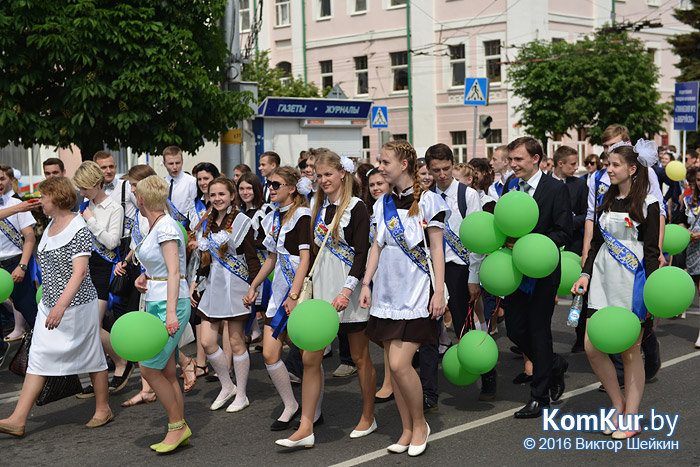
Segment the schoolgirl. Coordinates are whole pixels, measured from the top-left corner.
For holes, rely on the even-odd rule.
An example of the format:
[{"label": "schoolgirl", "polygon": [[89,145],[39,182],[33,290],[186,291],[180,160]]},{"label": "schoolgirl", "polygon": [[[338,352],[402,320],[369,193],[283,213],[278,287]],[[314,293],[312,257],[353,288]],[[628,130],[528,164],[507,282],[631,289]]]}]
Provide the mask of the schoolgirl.
[{"label": "schoolgirl", "polygon": [[[373,207],[377,223],[377,236],[372,247],[362,287],[360,303],[363,308],[371,308],[366,333],[372,340],[383,341],[388,354],[393,388],[403,427],[399,440],[387,449],[394,453],[408,452],[412,457],[424,453],[430,431],[423,414],[423,396],[419,377],[411,365],[412,358],[422,343],[437,344],[438,329],[436,319],[444,314],[445,308],[443,228],[450,209],[437,194],[424,189],[418,176],[416,151],[407,141],[393,141],[382,146],[379,168],[386,180],[394,186],[392,193],[381,197]],[[435,278],[434,289],[431,285],[429,260],[425,250],[430,247]],[[429,245],[423,244],[423,228]],[[374,286],[370,293],[369,285],[373,278]]]},{"label": "schoolgirl", "polygon": [[[649,191],[648,168],[657,162],[656,144],[652,141],[645,141],[640,139],[633,148],[629,142],[614,143],[609,153],[610,164],[607,170],[611,185],[597,210],[597,224],[581,277],[572,288],[572,293],[581,294],[590,289],[588,301],[588,318],[599,309],[610,306],[622,307],[633,311],[643,323],[643,327],[652,326],[652,319],[648,317],[641,292],[646,278],[659,267],[659,235],[660,207],[659,202]],[[643,329],[635,343],[623,353],[625,396],[618,383],[614,366],[609,357],[592,345],[586,331],[585,344],[586,353],[593,369],[603,385],[617,413],[613,418],[615,425],[622,422],[617,431],[606,431],[616,439],[624,439],[638,434],[642,427],[630,426],[627,420],[617,415],[637,413],[643,394],[645,378],[640,349]],[[619,259],[621,250],[627,256],[633,256],[636,261],[622,263]]]},{"label": "schoolgirl", "polygon": [[271,431],[280,431],[289,427],[293,418],[298,415],[299,407],[293,393],[288,372],[281,359],[283,343],[286,337],[286,326],[287,318],[296,305],[303,281],[309,267],[310,259],[310,211],[307,205],[306,195],[310,192],[310,179],[302,178],[297,170],[288,166],[276,168],[268,177],[267,184],[269,189],[271,202],[278,205],[275,210],[266,215],[262,222],[263,230],[268,233],[263,243],[268,252],[268,256],[258,274],[252,282],[243,302],[247,306],[254,305],[259,293],[257,289],[274,269],[272,292],[267,309],[263,338],[263,356],[268,373],[284,403],[284,411],[270,427]]},{"label": "schoolgirl", "polygon": [[[700,177],[697,177],[689,171],[688,180],[692,180],[691,187],[691,193],[684,200],[686,219],[685,225],[691,235],[691,240],[686,250],[686,265],[687,271],[692,277],[696,287],[700,287],[700,240],[700,210]],[[700,333],[694,345],[696,349],[700,349]],[[698,169],[690,169],[696,172]]]},{"label": "schoolgirl", "polygon": [[[226,412],[238,412],[249,406],[246,390],[250,364],[250,360],[245,341],[245,326],[251,312],[241,303],[241,299],[247,292],[249,283],[260,271],[260,264],[255,250],[254,235],[250,219],[235,208],[236,189],[234,183],[226,177],[219,177],[210,182],[208,189],[210,204],[206,228],[197,234],[198,248],[201,253],[200,275],[207,277],[205,290],[198,305],[202,320],[202,345],[209,361],[216,372],[222,388],[209,410],[218,410],[235,396]],[[226,326],[233,355],[233,366],[238,386],[234,385],[229,375],[228,360],[217,342],[220,326]]]}]

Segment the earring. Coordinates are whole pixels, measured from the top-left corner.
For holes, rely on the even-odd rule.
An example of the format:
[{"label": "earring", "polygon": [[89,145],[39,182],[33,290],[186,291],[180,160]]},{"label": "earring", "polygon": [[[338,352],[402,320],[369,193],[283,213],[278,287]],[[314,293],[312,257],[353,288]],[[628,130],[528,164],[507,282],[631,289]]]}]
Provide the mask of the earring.
[{"label": "earring", "polygon": [[230,214],[232,210],[232,206],[229,206],[227,209],[226,214]]}]

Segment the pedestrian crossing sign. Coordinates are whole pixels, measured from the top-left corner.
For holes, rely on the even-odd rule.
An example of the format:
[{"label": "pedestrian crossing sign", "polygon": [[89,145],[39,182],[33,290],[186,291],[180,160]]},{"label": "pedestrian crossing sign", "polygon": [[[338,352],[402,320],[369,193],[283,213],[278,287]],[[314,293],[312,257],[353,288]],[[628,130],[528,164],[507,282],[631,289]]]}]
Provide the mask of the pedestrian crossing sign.
[{"label": "pedestrian crossing sign", "polygon": [[388,128],[388,111],[386,106],[373,106],[371,113],[371,128]]},{"label": "pedestrian crossing sign", "polygon": [[488,105],[488,78],[466,78],[465,83],[465,90],[464,105],[470,105],[483,106]]}]

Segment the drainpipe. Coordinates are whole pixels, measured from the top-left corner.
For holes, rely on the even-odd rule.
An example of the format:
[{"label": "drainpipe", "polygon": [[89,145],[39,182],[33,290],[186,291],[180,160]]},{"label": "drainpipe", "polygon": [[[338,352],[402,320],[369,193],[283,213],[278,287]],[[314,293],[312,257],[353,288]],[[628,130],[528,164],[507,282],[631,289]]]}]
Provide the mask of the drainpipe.
[{"label": "drainpipe", "polygon": [[408,85],[408,116],[409,120],[408,137],[409,142],[413,145],[413,121],[412,98],[412,68],[411,45],[411,32],[410,9],[411,1],[406,1],[407,47],[407,57]]},{"label": "drainpipe", "polygon": [[307,56],[306,33],[306,19],[305,14],[306,10],[305,5],[307,1],[303,0],[301,1],[302,13],[302,38],[303,60],[304,82],[308,84],[307,69]]}]

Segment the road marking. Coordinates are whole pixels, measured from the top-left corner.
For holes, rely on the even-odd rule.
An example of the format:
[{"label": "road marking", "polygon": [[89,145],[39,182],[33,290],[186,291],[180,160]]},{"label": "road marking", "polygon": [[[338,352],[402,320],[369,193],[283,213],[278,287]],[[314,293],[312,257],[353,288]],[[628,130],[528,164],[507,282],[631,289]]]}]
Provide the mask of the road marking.
[{"label": "road marking", "polygon": [[[515,410],[522,406],[518,405],[505,411],[480,419],[450,428],[444,430],[436,433],[431,433],[429,441],[434,441],[465,432],[481,426],[508,418],[512,418]],[[349,467],[354,466],[377,459],[390,454],[386,449],[382,449],[330,466],[333,467]],[[596,390],[600,384],[599,381],[588,385],[565,393],[560,400],[563,400]],[[670,360],[662,364],[662,368],[666,368],[693,358],[700,356],[700,351],[696,351]]]}]

